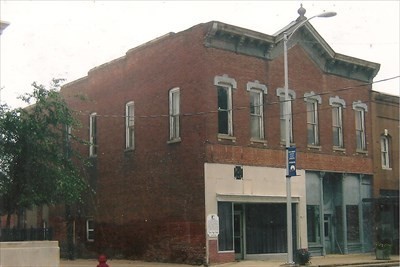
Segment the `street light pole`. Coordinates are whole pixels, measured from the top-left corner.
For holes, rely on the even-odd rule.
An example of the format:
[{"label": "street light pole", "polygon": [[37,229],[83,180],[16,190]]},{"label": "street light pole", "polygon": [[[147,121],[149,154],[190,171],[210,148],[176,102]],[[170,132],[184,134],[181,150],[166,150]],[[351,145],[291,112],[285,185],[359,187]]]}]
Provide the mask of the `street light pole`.
[{"label": "street light pole", "polygon": [[336,16],[336,12],[325,12],[318,15],[313,16],[305,20],[298,24],[296,28],[289,33],[285,31],[283,35],[284,57],[284,91],[285,95],[284,97],[285,127],[285,132],[286,164],[286,191],[287,197],[286,201],[287,207],[287,247],[288,251],[287,258],[287,262],[289,265],[294,264],[293,259],[292,219],[292,210],[291,187],[291,177],[289,174],[289,161],[290,135],[290,124],[291,112],[290,103],[291,99],[289,99],[288,58],[287,52],[288,52],[287,44],[293,33],[301,27],[307,22],[312,19],[316,17],[323,17],[323,18]]}]

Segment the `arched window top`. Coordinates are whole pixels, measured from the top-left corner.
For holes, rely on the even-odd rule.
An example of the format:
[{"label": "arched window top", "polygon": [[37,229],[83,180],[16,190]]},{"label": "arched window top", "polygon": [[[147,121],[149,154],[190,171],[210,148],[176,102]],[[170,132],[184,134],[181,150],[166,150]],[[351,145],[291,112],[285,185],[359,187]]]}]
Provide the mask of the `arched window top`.
[{"label": "arched window top", "polygon": [[225,74],[221,76],[215,76],[214,79],[214,85],[219,86],[228,86],[234,89],[238,88],[237,87],[237,83],[235,79],[231,78],[226,74]]},{"label": "arched window top", "polygon": [[345,100],[340,98],[337,96],[333,97],[330,97],[329,99],[329,103],[331,106],[334,105],[340,105],[344,108],[346,107]]},{"label": "arched window top", "polygon": [[263,84],[262,84],[257,80],[253,81],[255,82],[248,82],[247,85],[247,91],[250,91],[252,89],[257,89],[263,91],[264,94],[267,94],[267,86]]},{"label": "arched window top", "polygon": [[172,88],[168,91],[171,93],[179,91],[181,89],[179,87],[175,87],[173,88]]},{"label": "arched window top", "polygon": [[130,101],[126,103],[126,106],[130,106],[134,105],[134,101]]},{"label": "arched window top", "polygon": [[[277,96],[284,96],[285,94],[285,89],[283,88],[277,88],[276,91]],[[289,98],[290,96],[293,100],[294,99],[296,98],[296,94],[294,90],[288,89]]]},{"label": "arched window top", "polygon": [[353,110],[359,109],[363,109],[366,113],[368,111],[368,107],[367,104],[364,103],[359,100],[360,101],[353,102]]},{"label": "arched window top", "polygon": [[321,105],[322,100],[321,96],[314,93],[316,92],[312,91],[310,92],[306,92],[304,95],[304,101],[306,102],[311,100],[313,101],[317,101],[319,105],[320,103]]}]

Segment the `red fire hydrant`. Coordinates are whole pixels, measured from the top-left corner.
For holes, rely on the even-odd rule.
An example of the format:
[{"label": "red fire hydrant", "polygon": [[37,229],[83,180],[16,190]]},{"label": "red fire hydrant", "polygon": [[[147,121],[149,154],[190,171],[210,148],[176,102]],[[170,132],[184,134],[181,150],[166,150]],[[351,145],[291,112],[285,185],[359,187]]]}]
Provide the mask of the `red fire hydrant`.
[{"label": "red fire hydrant", "polygon": [[108,267],[110,266],[106,263],[107,261],[107,259],[105,255],[100,255],[98,259],[99,263],[97,266],[98,267]]}]

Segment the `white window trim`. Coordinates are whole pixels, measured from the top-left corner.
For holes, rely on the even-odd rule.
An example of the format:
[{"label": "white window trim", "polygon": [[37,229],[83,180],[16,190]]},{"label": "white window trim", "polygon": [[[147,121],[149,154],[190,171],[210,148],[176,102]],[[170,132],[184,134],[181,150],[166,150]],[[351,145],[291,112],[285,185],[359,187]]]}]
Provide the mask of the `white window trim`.
[{"label": "white window trim", "polygon": [[[169,139],[168,143],[181,142],[180,131],[180,88],[176,87],[169,90]],[[176,93],[178,95],[177,99],[178,103],[178,109],[176,114],[173,114],[174,109],[173,108],[173,98]],[[173,136],[175,132],[177,136]]]},{"label": "white window trim", "polygon": [[[288,94],[290,99],[290,105],[289,105],[291,117],[290,115],[289,120],[289,127],[290,143],[293,143],[294,141],[293,130],[293,100],[296,99],[296,94],[294,90],[288,89]],[[285,98],[285,89],[283,88],[277,88],[276,91],[277,96],[280,98],[282,97]],[[282,138],[282,133],[280,133],[280,135],[281,143],[286,141],[283,139]],[[280,105],[284,102],[279,99]],[[281,117],[281,113],[280,115],[280,120],[281,120],[285,119]]]},{"label": "white window trim", "polygon": [[330,97],[329,100],[329,105],[333,106],[331,107],[339,108],[339,113],[341,114],[338,114],[339,124],[338,126],[334,126],[333,123],[333,119],[332,122],[332,128],[334,127],[338,127],[339,131],[339,146],[334,146],[335,151],[336,150],[340,150],[344,149],[344,141],[343,122],[343,109],[347,108],[346,107],[346,104],[344,99],[343,99],[338,96],[334,96],[336,97]]},{"label": "white window trim", "polygon": [[214,84],[217,88],[219,87],[223,87],[227,89],[228,93],[228,101],[227,105],[228,111],[228,134],[224,134],[218,133],[218,138],[221,139],[228,139],[234,141],[236,140],[233,136],[233,112],[232,107],[233,103],[232,94],[232,89],[236,89],[237,88],[237,84],[235,80],[235,79],[229,77],[229,76],[225,74],[221,76],[215,76],[214,79]]},{"label": "white window trim", "polygon": [[[129,101],[125,106],[125,135],[126,139],[125,140],[125,149],[129,150],[133,150],[135,147],[134,128],[135,124],[134,113],[134,101]],[[130,108],[132,108],[133,114],[133,119],[131,120],[129,113]],[[133,122],[133,123],[131,126],[131,122]],[[133,129],[131,132],[131,128],[133,128]],[[132,145],[129,144],[132,143]]]},{"label": "white window trim", "polygon": [[[391,169],[390,160],[390,149],[389,151],[390,145],[390,139],[385,135],[381,135],[380,141],[381,151],[381,163],[382,169]],[[386,154],[386,165],[384,158]],[[386,142],[383,142],[384,141]]]},{"label": "white window trim", "polygon": [[[358,102],[353,102],[353,110],[356,112],[361,112],[362,117],[360,123],[361,123],[360,127],[361,127],[360,131],[362,132],[361,141],[361,147],[360,149],[356,147],[356,150],[359,152],[363,152],[364,154],[366,150],[367,151],[366,132],[365,118],[365,114],[368,110],[368,106],[360,101],[356,101]],[[357,117],[355,114],[355,118],[356,134],[358,130],[357,127]],[[357,146],[357,141],[356,144]]]},{"label": "white window trim", "polygon": [[[94,134],[98,135],[97,134],[97,118],[96,119],[97,113],[95,112],[93,113],[91,113],[89,119],[89,141],[90,145],[89,146],[89,156],[93,157],[97,155],[96,148],[97,144],[97,140],[96,140],[96,144],[92,141],[94,141]],[[96,120],[96,124],[95,126],[96,128],[94,128],[93,124],[93,120]],[[96,138],[97,139],[97,136],[95,136]],[[93,132],[96,131],[95,133]]]},{"label": "white window trim", "polygon": [[94,228],[89,228],[89,225],[91,221],[94,225],[94,220],[92,219],[87,219],[86,222],[86,240],[90,242],[93,242],[94,240],[94,238],[90,238],[90,233],[94,233]]},{"label": "white window trim", "polygon": [[[314,122],[309,122],[308,119],[308,115],[307,118],[307,124],[311,124],[313,126],[314,130],[314,134],[313,139],[314,137],[315,144],[309,144],[307,145],[316,146],[320,146],[319,133],[319,123],[318,104],[322,104],[322,99],[320,95],[315,94],[315,93],[316,92],[312,91],[304,94],[304,100],[307,104],[309,103],[313,105],[314,107],[313,118],[314,116]],[[308,136],[307,137],[307,144],[308,142]],[[308,135],[308,131],[307,134]]]},{"label": "white window trim", "polygon": [[[260,106],[260,117],[259,115],[260,125],[259,134],[260,138],[257,138],[251,137],[251,141],[263,140],[265,139],[264,112],[264,103],[263,94],[265,94],[266,95],[268,90],[266,85],[262,84],[257,80],[253,81],[255,82],[248,82],[246,87],[247,91],[259,93],[260,101],[261,105]],[[252,116],[252,114],[249,115]]]}]

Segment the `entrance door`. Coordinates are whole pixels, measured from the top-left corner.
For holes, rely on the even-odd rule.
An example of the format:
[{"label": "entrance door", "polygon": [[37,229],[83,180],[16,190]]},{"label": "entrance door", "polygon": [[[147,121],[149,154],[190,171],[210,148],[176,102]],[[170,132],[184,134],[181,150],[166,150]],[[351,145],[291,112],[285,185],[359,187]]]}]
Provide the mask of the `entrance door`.
[{"label": "entrance door", "polygon": [[244,259],[243,232],[243,213],[240,209],[240,211],[235,211],[234,214],[234,245],[235,255],[235,259],[240,260]]},{"label": "entrance door", "polygon": [[331,239],[332,233],[332,219],[331,214],[325,214],[324,217],[324,236],[325,246],[325,250],[327,254],[331,254],[332,252],[332,237]]}]

